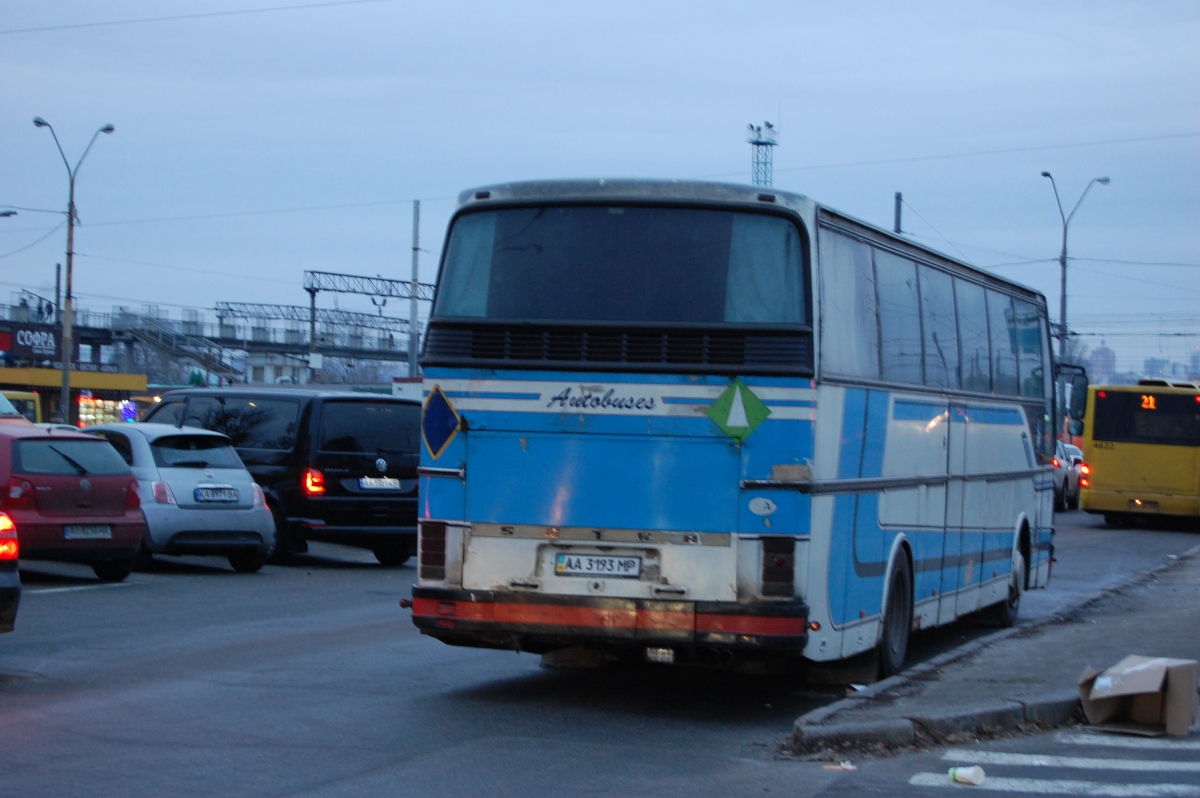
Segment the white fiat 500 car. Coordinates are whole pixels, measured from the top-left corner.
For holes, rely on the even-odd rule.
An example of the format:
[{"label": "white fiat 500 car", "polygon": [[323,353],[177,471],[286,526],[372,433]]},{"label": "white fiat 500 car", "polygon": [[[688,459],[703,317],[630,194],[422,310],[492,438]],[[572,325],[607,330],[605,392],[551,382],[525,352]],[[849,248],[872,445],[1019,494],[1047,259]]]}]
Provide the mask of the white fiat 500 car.
[{"label": "white fiat 500 car", "polygon": [[254,482],[225,434],[194,428],[141,422],[99,425],[85,429],[87,433],[106,439],[129,464],[138,483],[141,505],[147,525],[142,556],[144,560],[153,555],[214,555],[226,557],[235,571],[254,572],[261,568],[274,546],[275,524],[260,487]]}]

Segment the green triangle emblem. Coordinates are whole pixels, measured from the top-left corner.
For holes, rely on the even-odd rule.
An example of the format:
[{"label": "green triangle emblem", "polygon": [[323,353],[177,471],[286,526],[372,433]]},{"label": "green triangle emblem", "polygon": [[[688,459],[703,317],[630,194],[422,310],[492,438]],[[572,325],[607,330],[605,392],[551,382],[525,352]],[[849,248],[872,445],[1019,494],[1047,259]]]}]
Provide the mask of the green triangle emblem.
[{"label": "green triangle emblem", "polygon": [[726,434],[740,442],[748,438],[771,413],[768,407],[739,379],[735,379],[707,410],[707,415]]}]

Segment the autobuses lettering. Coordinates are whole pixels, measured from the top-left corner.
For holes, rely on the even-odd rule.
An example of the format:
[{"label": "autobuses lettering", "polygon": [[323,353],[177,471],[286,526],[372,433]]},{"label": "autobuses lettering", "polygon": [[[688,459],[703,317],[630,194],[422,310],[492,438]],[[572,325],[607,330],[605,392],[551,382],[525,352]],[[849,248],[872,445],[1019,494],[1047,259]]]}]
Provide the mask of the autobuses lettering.
[{"label": "autobuses lettering", "polygon": [[656,405],[655,397],[615,396],[615,389],[609,389],[601,394],[599,389],[590,389],[582,388],[576,394],[572,387],[567,387],[547,401],[546,408],[581,409],[653,410]]}]

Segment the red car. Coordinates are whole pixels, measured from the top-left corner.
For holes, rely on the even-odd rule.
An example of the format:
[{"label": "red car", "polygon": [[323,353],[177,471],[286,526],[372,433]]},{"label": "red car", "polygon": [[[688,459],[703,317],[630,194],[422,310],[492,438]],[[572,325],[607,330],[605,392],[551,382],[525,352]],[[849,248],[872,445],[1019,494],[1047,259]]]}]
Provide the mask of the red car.
[{"label": "red car", "polygon": [[18,569],[19,543],[14,523],[10,517],[0,511],[0,634],[13,631],[20,598],[21,587]]},{"label": "red car", "polygon": [[41,559],[88,563],[102,581],[120,581],[130,574],[146,528],[138,496],[137,483],[125,461],[107,441],[79,433],[20,425],[0,425],[0,512],[7,514],[16,525],[21,559]]}]

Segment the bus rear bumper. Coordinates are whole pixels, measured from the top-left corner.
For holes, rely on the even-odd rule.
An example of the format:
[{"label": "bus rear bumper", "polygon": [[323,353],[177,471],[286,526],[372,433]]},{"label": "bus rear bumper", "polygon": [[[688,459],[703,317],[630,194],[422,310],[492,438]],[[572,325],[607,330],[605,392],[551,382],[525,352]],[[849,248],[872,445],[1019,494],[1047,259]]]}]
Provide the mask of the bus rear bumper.
[{"label": "bus rear bumper", "polygon": [[770,604],[743,604],[728,602],[697,602],[564,596],[414,587],[412,602],[413,622],[421,632],[448,644],[542,653],[569,646],[592,646],[604,648],[629,648],[645,646],[671,646],[700,649],[764,650],[800,653],[807,639],[808,607],[802,603]]},{"label": "bus rear bumper", "polygon": [[1106,513],[1155,516],[1159,515],[1192,517],[1200,515],[1200,500],[1194,495],[1186,496],[1152,493],[1137,493],[1130,491],[1115,491],[1086,488],[1081,491],[1080,508],[1090,513]]}]

